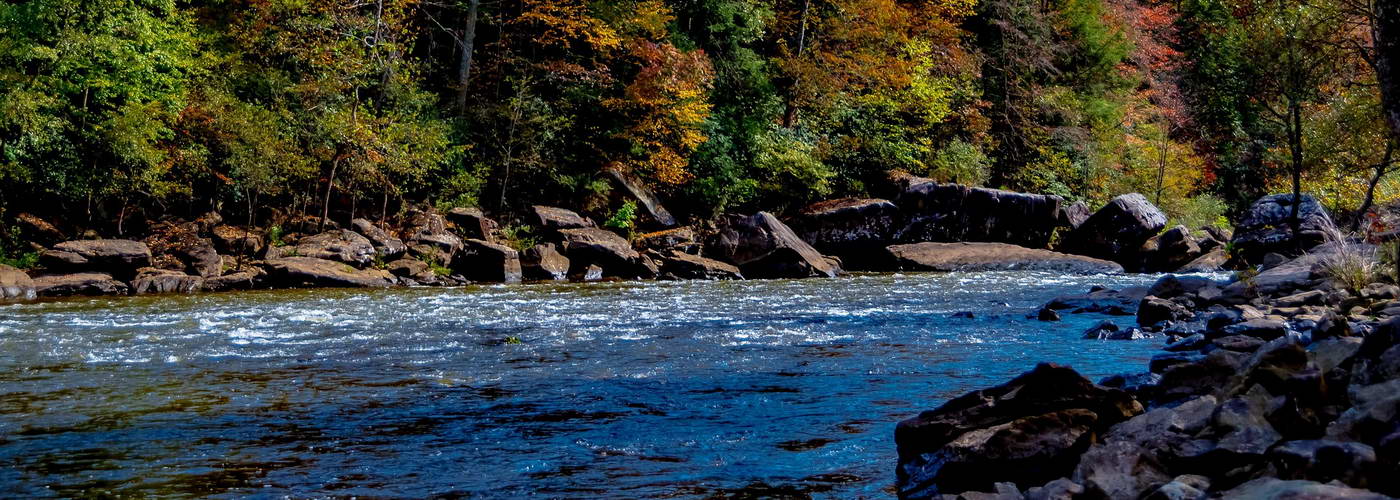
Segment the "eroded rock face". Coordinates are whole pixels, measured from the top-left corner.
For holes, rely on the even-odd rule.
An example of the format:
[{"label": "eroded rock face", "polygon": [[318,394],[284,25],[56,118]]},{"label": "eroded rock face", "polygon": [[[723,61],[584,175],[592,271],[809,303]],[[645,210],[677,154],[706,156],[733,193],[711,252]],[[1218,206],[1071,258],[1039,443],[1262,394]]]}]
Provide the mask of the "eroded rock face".
[{"label": "eroded rock face", "polygon": [[150,249],[145,243],[129,240],[76,240],[56,244],[54,250],[67,253],[81,258],[81,267],[85,270],[103,271],[119,276],[133,276],[136,270],[151,265],[152,254]]},{"label": "eroded rock face", "polygon": [[537,205],[532,207],[540,222],[540,228],[547,231],[554,230],[590,228],[595,227],[593,221],[580,215],[573,211],[561,208]]},{"label": "eroded rock face", "polygon": [[570,260],[558,251],[557,247],[552,243],[543,243],[526,250],[521,256],[521,262],[523,278],[530,280],[543,280],[562,281],[567,280],[570,267]]},{"label": "eroded rock face", "polygon": [[395,259],[407,253],[407,246],[403,241],[366,219],[358,218],[351,221],[352,226],[358,233],[366,238],[371,242],[378,257],[386,261]]},{"label": "eroded rock face", "polygon": [[163,269],[145,268],[140,271],[131,283],[131,293],[138,295],[146,294],[193,293],[204,288],[204,278],[199,276],[192,276],[181,272]]},{"label": "eroded rock face", "polygon": [[33,280],[24,272],[6,265],[0,264],[0,301],[11,300],[30,300],[35,298],[37,294]]},{"label": "eroded rock face", "polygon": [[938,494],[988,490],[998,481],[1012,481],[1022,488],[1041,485],[1072,473],[1080,455],[1087,449],[1095,434],[1142,412],[1142,407],[1124,392],[1095,385],[1070,368],[1052,364],[1042,364],[1004,385],[972,392],[949,401],[940,407],[899,423],[895,436],[900,456],[897,471],[897,487],[902,498],[933,498]]},{"label": "eroded rock face", "polygon": [[1327,232],[1335,230],[1335,226],[1329,214],[1313,196],[1304,194],[1300,197],[1298,234],[1294,234],[1290,217],[1294,202],[1292,193],[1265,196],[1254,202],[1247,213],[1236,226],[1231,242],[1235,249],[1235,253],[1247,263],[1256,264],[1268,253],[1277,253],[1285,255],[1297,255],[1306,250],[1325,242]]},{"label": "eroded rock face", "polygon": [[977,188],[954,184],[941,184],[925,179],[919,179],[911,182],[895,201],[904,213],[904,225],[896,233],[896,239],[901,242],[956,242],[961,241],[1002,242],[1030,248],[1045,248],[1060,220],[1062,199],[1056,196],[1012,192],[986,188]]},{"label": "eroded rock face", "polygon": [[454,262],[454,268],[469,279],[474,281],[504,283],[519,283],[522,279],[522,269],[518,252],[510,247],[477,239],[464,240],[464,247],[462,253]]},{"label": "eroded rock face", "polygon": [[719,223],[719,229],[706,246],[708,257],[737,265],[745,277],[752,279],[826,277],[834,277],[841,272],[840,265],[834,260],[823,255],[796,235],[789,227],[767,212],[761,212],[750,217],[724,216]]},{"label": "eroded rock face", "polygon": [[1113,262],[1082,256],[1028,248],[1002,243],[924,243],[893,245],[886,248],[895,269],[917,271],[982,271],[1015,270],[1049,271],[1073,274],[1111,274],[1123,272],[1122,266]]},{"label": "eroded rock face", "polygon": [[894,241],[894,235],[901,218],[900,209],[889,200],[877,199],[845,198],[820,202],[806,207],[791,221],[794,231],[804,240],[823,253],[841,256],[847,265],[862,269],[874,269],[879,267],[880,262],[867,262],[868,253],[877,253]]},{"label": "eroded rock face", "polygon": [[353,231],[347,230],[333,230],[313,236],[303,238],[297,243],[296,250],[298,256],[337,261],[358,266],[363,266],[373,262],[376,255],[375,245],[367,238]]},{"label": "eroded rock face", "polygon": [[644,266],[640,254],[631,247],[627,240],[613,232],[597,228],[588,227],[584,228],[565,229],[559,232],[563,240],[564,254],[569,258],[572,274],[578,274],[591,265],[596,265],[602,269],[605,276],[632,278],[645,275],[647,271]]},{"label": "eroded rock face", "polygon": [[1064,248],[1074,253],[1121,262],[1131,262],[1136,256],[1139,248],[1166,225],[1167,217],[1141,194],[1133,193],[1116,197],[1077,228],[1067,235]]},{"label": "eroded rock face", "polygon": [[394,284],[394,277],[385,271],[369,269],[359,270],[345,263],[310,257],[287,257],[265,261],[264,265],[268,273],[268,279],[281,286],[292,287],[386,287]]},{"label": "eroded rock face", "polygon": [[61,297],[81,295],[125,295],[129,293],[129,288],[126,283],[116,280],[110,274],[102,273],[76,273],[61,275],[44,275],[33,279],[34,287],[38,295],[44,297]]}]

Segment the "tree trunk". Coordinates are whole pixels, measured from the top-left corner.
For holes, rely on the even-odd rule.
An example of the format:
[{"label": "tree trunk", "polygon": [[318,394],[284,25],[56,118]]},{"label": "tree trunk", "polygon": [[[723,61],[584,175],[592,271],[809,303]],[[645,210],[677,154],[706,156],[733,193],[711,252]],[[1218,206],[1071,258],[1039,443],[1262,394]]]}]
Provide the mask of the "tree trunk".
[{"label": "tree trunk", "polygon": [[1376,50],[1376,68],[1384,113],[1395,137],[1400,138],[1400,0],[1374,0],[1375,13],[1374,35]]},{"label": "tree trunk", "polygon": [[460,44],[460,56],[457,79],[457,92],[455,104],[459,113],[465,114],[469,80],[474,48],[474,41],[478,16],[478,9],[480,0],[468,0],[468,12],[463,26]]},{"label": "tree trunk", "polygon": [[1359,228],[1360,224],[1373,203],[1375,190],[1379,182],[1385,174],[1392,158],[1395,145],[1395,141],[1388,141],[1386,150],[1381,161],[1375,165],[1375,169],[1373,174],[1368,183],[1367,190],[1363,202],[1353,220],[1351,231],[1356,232]]},{"label": "tree trunk", "polygon": [[1301,106],[1296,100],[1289,99],[1289,144],[1291,156],[1292,184],[1292,203],[1289,220],[1294,242],[1298,242],[1298,235],[1300,227],[1299,215],[1301,200],[1301,176],[1304,164],[1303,160]]},{"label": "tree trunk", "polygon": [[324,197],[322,214],[321,219],[318,224],[318,232],[324,232],[324,228],[328,217],[330,200],[338,167],[339,159],[335,159],[332,164],[325,196]]}]

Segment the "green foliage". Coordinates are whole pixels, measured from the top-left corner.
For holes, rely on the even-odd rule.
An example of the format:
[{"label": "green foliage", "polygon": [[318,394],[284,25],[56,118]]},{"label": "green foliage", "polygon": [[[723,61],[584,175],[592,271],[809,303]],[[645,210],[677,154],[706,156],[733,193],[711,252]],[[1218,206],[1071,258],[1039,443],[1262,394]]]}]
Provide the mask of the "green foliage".
[{"label": "green foliage", "polygon": [[1211,226],[1225,228],[1229,227],[1228,219],[1224,217],[1229,207],[1224,200],[1218,197],[1206,194],[1186,199],[1183,203],[1171,205],[1175,208],[1167,213],[1172,223],[1168,225],[1183,225],[1192,230],[1196,230]]},{"label": "green foliage", "polygon": [[287,244],[283,241],[284,231],[280,225],[272,225],[267,228],[266,235],[269,245],[275,247],[281,247]]},{"label": "green foliage", "polygon": [[626,200],[604,223],[604,227],[614,229],[625,232],[629,232],[634,229],[637,216],[636,211],[637,207],[635,202],[631,200]]},{"label": "green foliage", "polygon": [[523,224],[509,224],[500,228],[500,235],[505,241],[507,245],[516,250],[522,252],[539,244],[541,239],[538,236],[533,234],[534,229],[532,226]]}]

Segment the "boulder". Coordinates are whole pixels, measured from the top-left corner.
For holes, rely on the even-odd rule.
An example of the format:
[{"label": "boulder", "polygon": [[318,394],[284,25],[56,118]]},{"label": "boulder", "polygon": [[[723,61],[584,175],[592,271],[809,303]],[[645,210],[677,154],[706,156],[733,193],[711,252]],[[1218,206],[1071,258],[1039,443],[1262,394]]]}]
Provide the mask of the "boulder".
[{"label": "boulder", "polygon": [[297,256],[336,261],[359,266],[363,266],[373,262],[376,255],[375,245],[367,238],[351,230],[333,230],[313,236],[302,238],[296,246]]},{"label": "boulder", "polygon": [[394,284],[394,277],[386,271],[370,269],[359,270],[345,263],[302,256],[273,259],[264,262],[270,281],[284,287],[386,287]]},{"label": "boulder", "polygon": [[211,292],[218,292],[236,290],[249,290],[263,287],[262,286],[267,273],[260,268],[249,268],[232,272],[221,276],[203,279],[203,290]]},{"label": "boulder", "polygon": [[645,214],[658,224],[664,227],[670,227],[676,225],[676,220],[666,209],[659,198],[641,181],[623,169],[616,166],[612,166],[604,170],[610,177],[645,210]]},{"label": "boulder", "polygon": [[129,293],[129,287],[124,283],[113,278],[111,274],[99,273],[77,273],[61,275],[44,275],[33,279],[35,292],[41,297],[59,297],[81,295],[125,295]]},{"label": "boulder", "polygon": [[532,207],[540,222],[540,228],[546,231],[554,231],[568,229],[591,228],[596,226],[593,221],[570,210],[554,207],[536,205]]},{"label": "boulder", "polygon": [[660,264],[660,271],[662,276],[669,279],[696,279],[719,280],[744,279],[739,268],[730,264],[700,256],[676,251],[658,253]]},{"label": "boulder", "polygon": [[499,226],[497,222],[485,216],[479,208],[465,208],[459,207],[451,209],[445,217],[456,226],[460,234],[466,238],[490,241],[495,241],[495,233]]},{"label": "boulder", "polygon": [[1199,257],[1204,253],[1198,244],[1197,240],[1185,226],[1179,225],[1151,238],[1143,244],[1139,251],[1141,258],[1140,270],[1148,272],[1169,272],[1177,270]]},{"label": "boulder", "polygon": [[1061,478],[1049,482],[1042,486],[1033,487],[1028,489],[1025,496],[1026,500],[1072,500],[1079,497],[1084,494],[1084,487],[1066,478]]},{"label": "boulder", "polygon": [[638,249],[648,249],[660,251],[670,249],[675,249],[690,253],[699,253],[699,239],[694,229],[689,227],[671,229],[643,234],[637,236],[635,244]]},{"label": "boulder", "polygon": [[0,301],[13,300],[30,300],[35,298],[37,294],[33,280],[25,272],[0,263]]},{"label": "boulder", "polygon": [[792,229],[805,241],[821,252],[842,257],[843,262],[855,269],[879,269],[884,263],[877,260],[883,248],[894,242],[894,233],[900,220],[899,208],[892,202],[882,199],[843,198],[816,203],[805,208],[791,222]]},{"label": "boulder", "polygon": [[1207,477],[1196,475],[1181,475],[1145,496],[1143,500],[1200,500],[1206,498],[1211,483]]},{"label": "boulder", "polygon": [[153,253],[153,267],[182,271],[186,273],[202,277],[218,276],[223,272],[222,259],[211,240],[200,236],[202,226],[197,223],[160,222],[151,226],[152,234],[143,241]]},{"label": "boulder", "polygon": [[403,241],[366,219],[356,218],[351,221],[352,228],[370,241],[379,259],[386,261],[395,259],[405,254],[408,248]]},{"label": "boulder", "polygon": [[1080,459],[1073,476],[1074,481],[1084,486],[1094,497],[1114,499],[1118,498],[1135,499],[1169,482],[1172,478],[1164,472],[1165,467],[1148,451],[1134,442],[1119,440],[1091,447]]},{"label": "boulder", "polygon": [[129,240],[75,240],[56,244],[54,250],[76,255],[83,260],[82,268],[86,270],[103,271],[116,276],[133,276],[138,268],[150,266],[152,258],[151,250],[145,243]]},{"label": "boulder", "polygon": [[1059,219],[1060,225],[1071,230],[1076,229],[1089,219],[1092,213],[1085,202],[1081,201],[1076,201],[1062,206]]},{"label": "boulder", "polygon": [[1224,327],[1222,331],[1227,335],[1240,335],[1258,338],[1266,341],[1275,339],[1283,336],[1287,333],[1288,329],[1287,323],[1279,320],[1263,318],[1253,319]]},{"label": "boulder", "polygon": [[1138,249],[1150,238],[1158,233],[1167,223],[1167,217],[1139,193],[1131,193],[1116,197],[1073,231],[1069,232],[1064,243],[1064,249],[1071,252],[1123,263],[1134,261]]},{"label": "boulder", "polygon": [[1305,480],[1284,480],[1272,477],[1262,477],[1247,482],[1235,488],[1222,493],[1222,498],[1249,499],[1294,499],[1298,500],[1311,499],[1350,500],[1389,500],[1391,497],[1366,490],[1331,484],[1326,484]]},{"label": "boulder", "polygon": [[1226,265],[1229,260],[1229,256],[1225,248],[1221,247],[1217,247],[1203,254],[1176,270],[1177,272],[1188,273],[1217,272],[1224,270]]},{"label": "boulder", "polygon": [[1327,233],[1337,230],[1330,216],[1323,206],[1311,195],[1302,195],[1298,204],[1299,220],[1298,234],[1294,234],[1290,217],[1294,202],[1293,194],[1289,193],[1265,196],[1254,202],[1237,224],[1231,241],[1236,256],[1251,264],[1259,263],[1264,255],[1271,252],[1287,255],[1298,255],[1304,251],[1325,242]]},{"label": "boulder", "polygon": [[902,227],[896,233],[896,239],[901,242],[914,243],[927,241],[942,242],[976,241],[983,242],[1000,242],[1032,248],[1046,248],[1056,227],[1060,225],[1062,199],[1057,196],[1021,193],[953,184],[940,184],[924,178],[912,181],[899,195],[895,201],[903,213]]},{"label": "boulder", "polygon": [[1164,321],[1175,321],[1189,318],[1194,314],[1185,307],[1173,301],[1153,296],[1146,296],[1138,306],[1137,321],[1140,326],[1152,326]]},{"label": "boulder", "polygon": [[1166,299],[1171,299],[1184,296],[1197,294],[1204,289],[1216,285],[1215,281],[1208,278],[1192,276],[1165,275],[1148,288],[1148,295]]},{"label": "boulder", "polygon": [[925,242],[912,244],[891,245],[886,250],[895,269],[915,271],[973,271],[1018,270],[1048,271],[1072,274],[1110,274],[1123,272],[1123,267],[1115,263],[1083,256],[1065,254],[1047,250],[1027,248],[1003,243],[943,243]]},{"label": "boulder", "polygon": [[1043,306],[1055,310],[1069,310],[1073,313],[1100,313],[1125,316],[1135,315],[1138,305],[1147,294],[1147,287],[1130,287],[1119,290],[1097,288],[1084,294],[1057,297]]},{"label": "boulder", "polygon": [[1362,443],[1327,440],[1296,440],[1280,443],[1268,451],[1268,457],[1281,479],[1303,479],[1321,482],[1339,481],[1353,487],[1364,488],[1370,486],[1379,470],[1376,453],[1372,447]]},{"label": "boulder", "polygon": [[453,263],[453,268],[472,281],[485,282],[517,283],[522,280],[522,269],[518,252],[510,247],[477,239],[466,239],[461,253]]},{"label": "boulder", "polygon": [[1106,340],[1112,334],[1120,331],[1119,326],[1112,321],[1108,320],[1103,320],[1088,329],[1082,334],[1082,338],[1093,340]]},{"label": "boulder", "polygon": [[528,249],[521,255],[521,263],[523,278],[530,280],[547,280],[560,281],[567,280],[570,267],[570,260],[559,252],[553,243],[543,243]]},{"label": "boulder", "polygon": [[591,265],[598,265],[606,276],[624,278],[647,277],[640,254],[633,249],[625,239],[613,232],[597,228],[588,227],[584,228],[562,229],[559,233],[563,239],[563,252],[570,260],[571,273],[581,272]]},{"label": "boulder", "polygon": [[722,217],[718,225],[719,229],[706,246],[707,257],[737,265],[745,277],[762,279],[775,278],[836,277],[841,271],[839,264],[823,255],[800,238],[787,226],[766,211],[748,217],[732,216]]},{"label": "boulder", "polygon": [[191,293],[201,290],[204,286],[204,278],[200,276],[192,276],[182,272],[165,269],[143,268],[137,275],[131,283],[131,293],[138,295],[144,294]]},{"label": "boulder", "polygon": [[894,431],[899,456],[896,487],[901,498],[931,498],[939,494],[990,490],[996,482],[1012,481],[1022,488],[1041,485],[1072,473],[1080,455],[1087,449],[1098,433],[1141,412],[1142,407],[1125,392],[1095,385],[1070,368],[1052,364],[1040,364],[1034,369],[1000,386],[972,392],[953,399],[938,408],[900,422]]},{"label": "boulder", "polygon": [[455,254],[463,247],[462,239],[448,230],[445,218],[441,215],[431,211],[419,210],[411,210],[407,215],[405,237],[410,249],[417,245],[426,245],[436,248],[441,255],[440,260],[445,263],[450,261]]},{"label": "boulder", "polygon": [[402,258],[391,262],[386,265],[385,269],[395,276],[408,277],[430,272],[430,266],[421,260],[413,258]]},{"label": "boulder", "polygon": [[210,233],[218,251],[230,255],[260,255],[266,247],[267,242],[261,230],[240,226],[220,225],[212,228]]}]

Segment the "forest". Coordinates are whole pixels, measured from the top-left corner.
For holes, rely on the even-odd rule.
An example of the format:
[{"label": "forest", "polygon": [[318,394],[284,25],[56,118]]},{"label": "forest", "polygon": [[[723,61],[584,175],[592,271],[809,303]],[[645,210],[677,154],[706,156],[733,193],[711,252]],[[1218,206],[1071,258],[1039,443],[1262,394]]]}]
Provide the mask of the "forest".
[{"label": "forest", "polygon": [[[146,220],[218,210],[231,220],[256,224],[287,214],[391,216],[411,204],[479,207],[508,223],[535,203],[569,206],[605,218],[622,210],[603,171],[626,170],[659,195],[680,218],[701,222],[726,212],[792,212],[816,200],[869,194],[894,170],[942,181],[1051,194],[1096,205],[1119,193],[1142,192],[1176,221],[1192,227],[1222,223],[1262,194],[1298,189],[1314,194],[1336,213],[1353,214],[1398,198],[1396,134],[1386,123],[1377,69],[1389,55],[1376,44],[1378,7],[1368,0],[436,0],[28,0],[0,5],[0,222],[29,212],[117,235]],[[3,253],[17,252],[15,226],[1,222]]]}]

